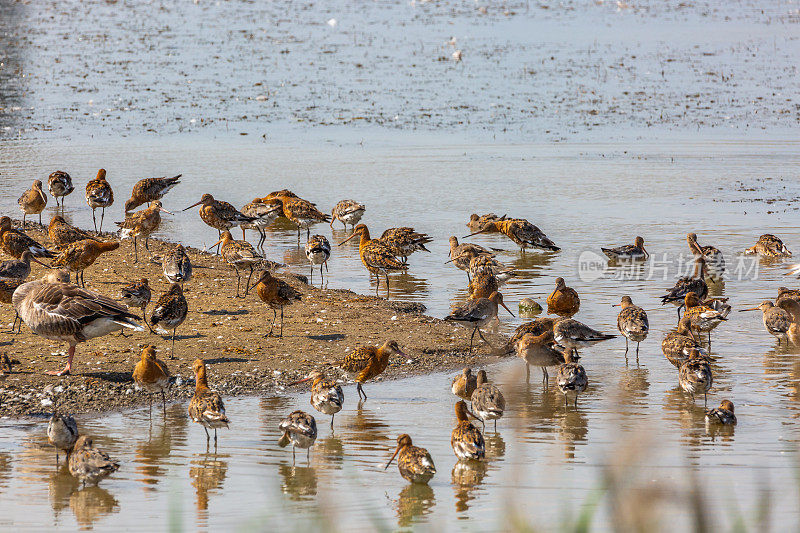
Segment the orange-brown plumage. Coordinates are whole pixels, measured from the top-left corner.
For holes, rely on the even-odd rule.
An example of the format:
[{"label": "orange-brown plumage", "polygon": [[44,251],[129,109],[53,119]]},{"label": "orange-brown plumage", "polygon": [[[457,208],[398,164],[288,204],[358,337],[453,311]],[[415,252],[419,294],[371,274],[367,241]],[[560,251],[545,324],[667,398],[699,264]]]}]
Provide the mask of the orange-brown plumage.
[{"label": "orange-brown plumage", "polygon": [[188,303],[183,293],[182,286],[177,283],[173,283],[168,290],[157,301],[154,307],[151,317],[151,325],[160,333],[165,334],[171,330],[172,332],[172,352],[171,357],[174,358],[174,347],[176,330],[186,319],[188,312]]},{"label": "orange-brown plumage", "polygon": [[113,473],[120,467],[119,463],[112,461],[106,453],[94,447],[92,439],[87,436],[80,436],[77,440],[69,457],[68,464],[69,472],[80,482],[85,486],[86,483],[92,484],[96,484],[101,480]]},{"label": "orange-brown plumage", "polygon": [[335,380],[326,378],[324,374],[318,370],[314,370],[305,378],[295,382],[291,385],[302,383],[311,380],[312,382],[310,403],[315,409],[324,414],[331,415],[331,429],[333,429],[334,418],[335,414],[341,410],[344,402],[344,394],[341,387]]},{"label": "orange-brown plumage", "polygon": [[231,204],[225,201],[217,200],[210,194],[203,194],[200,201],[184,209],[184,211],[196,206],[200,205],[199,212],[201,220],[209,226],[216,229],[220,232],[244,223],[252,222],[254,219],[241,213]]},{"label": "orange-brown plumage", "polygon": [[242,223],[240,226],[242,230],[243,240],[246,240],[246,230],[251,229],[259,231],[260,237],[257,247],[261,250],[266,237],[265,228],[271,224],[283,213],[282,206],[282,202],[276,198],[255,198],[253,201],[245,205],[241,210],[243,215],[254,218],[252,222]]},{"label": "orange-brown plumage", "polygon": [[485,233],[494,230],[501,232],[518,245],[523,252],[529,247],[534,247],[552,251],[558,251],[561,249],[551,240],[536,226],[524,219],[509,219],[507,220],[497,220],[489,222],[478,233]]},{"label": "orange-brown plumage", "polygon": [[280,309],[281,315],[281,322],[280,335],[282,338],[283,322],[283,309],[286,305],[290,305],[293,301],[301,299],[301,293],[285,282],[273,276],[269,270],[263,270],[256,286],[256,292],[259,298],[273,310],[273,321],[271,325],[270,330],[265,336],[271,336],[277,317],[277,310]]},{"label": "orange-brown plumage", "polygon": [[222,232],[220,241],[221,245],[220,252],[225,261],[235,269],[237,276],[237,290],[236,297],[239,297],[240,279],[240,268],[249,268],[250,273],[246,283],[245,296],[249,293],[250,283],[254,267],[262,261],[263,257],[257,253],[254,247],[248,242],[244,240],[234,240],[230,232],[226,230]]},{"label": "orange-brown plumage", "polygon": [[157,231],[161,222],[161,212],[169,212],[164,209],[160,201],[154,199],[147,208],[127,215],[124,221],[116,223],[120,230],[120,238],[126,238],[133,237],[135,244],[137,237],[145,238],[145,246],[148,247],[147,240],[151,234]]},{"label": "orange-brown plumage", "polygon": [[104,212],[105,208],[110,207],[114,202],[114,197],[112,188],[106,179],[106,169],[99,169],[96,178],[88,182],[86,186],[86,199],[87,203],[93,212],[93,218],[96,232],[98,230],[95,215],[95,211],[98,207],[102,209],[100,231],[102,231],[102,224],[104,217]]},{"label": "orange-brown plumage", "polygon": [[580,307],[580,299],[577,292],[573,288],[566,286],[565,280],[560,277],[555,280],[555,289],[547,298],[548,313],[568,318],[577,313]]},{"label": "orange-brown plumage", "polygon": [[[369,231],[366,225],[362,224],[358,224],[349,238],[339,244],[340,246],[356,236],[360,236],[359,249],[359,254],[362,262],[371,275],[375,275],[378,280],[381,273],[385,276],[387,287],[387,298],[389,294],[388,274],[392,272],[405,270],[409,267],[398,260],[388,245],[380,239],[371,240]],[[376,297],[378,290],[378,284],[376,284]]]},{"label": "orange-brown plumage", "polygon": [[159,392],[162,396],[162,406],[165,410],[165,395],[170,383],[170,374],[166,364],[162,361],[156,358],[156,347],[151,345],[144,348],[142,352],[140,361],[135,366],[132,375],[135,384],[142,389],[151,394]]},{"label": "orange-brown plumage", "polygon": [[455,404],[455,411],[457,419],[457,423],[451,434],[451,446],[455,454],[460,460],[479,459],[485,458],[485,444],[483,436],[479,429],[470,423],[468,416],[477,417],[468,411],[466,403],[462,400]]},{"label": "orange-brown plumage", "polygon": [[421,250],[431,252],[424,245],[432,241],[432,240],[427,234],[418,232],[411,227],[399,227],[397,228],[390,228],[384,231],[380,238],[380,240],[387,244],[393,254],[398,257],[402,258],[403,263],[407,262],[407,257],[416,251]]},{"label": "orange-brown plumage", "polygon": [[207,436],[207,446],[210,438],[207,428],[213,428],[215,447],[217,442],[217,429],[223,427],[228,428],[230,421],[226,415],[223,401],[219,393],[209,388],[207,379],[206,366],[202,359],[196,359],[193,364],[193,370],[196,382],[195,392],[189,404],[188,411],[189,417],[195,422],[203,426]]},{"label": "orange-brown plumage", "polygon": [[744,251],[745,254],[756,254],[763,257],[787,257],[793,255],[784,244],[781,239],[774,235],[770,234],[762,234],[754,246]]},{"label": "orange-brown plumage", "polygon": [[67,223],[63,216],[59,215],[54,215],[51,220],[48,227],[48,236],[53,245],[56,250],[60,250],[72,243],[87,239],[94,240],[98,239],[86,232]]},{"label": "orange-brown plumage", "polygon": [[477,376],[473,374],[471,368],[464,368],[461,374],[453,378],[451,388],[452,393],[466,400],[470,400],[473,392],[477,386]]},{"label": "orange-brown plumage", "polygon": [[385,470],[391,464],[395,457],[397,457],[398,469],[402,477],[413,483],[427,483],[433,476],[436,472],[436,468],[428,451],[422,447],[413,446],[411,438],[408,434],[400,434],[397,439],[397,446],[395,452],[385,466]]},{"label": "orange-brown plumage", "polygon": [[357,373],[355,380],[357,383],[357,389],[360,397],[366,399],[366,395],[363,391],[362,384],[371,379],[373,379],[382,373],[387,368],[390,357],[393,353],[403,357],[407,356],[400,349],[397,341],[387,341],[379,347],[373,346],[366,346],[360,347],[347,354],[342,360],[338,362],[338,366],[344,370],[351,373]]},{"label": "orange-brown plumage", "polygon": [[27,215],[35,214],[39,214],[39,223],[42,224],[41,215],[47,204],[47,197],[43,190],[41,180],[35,180],[31,188],[24,193],[18,200],[18,204],[23,213],[23,229]]},{"label": "orange-brown plumage", "polygon": [[678,368],[687,361],[693,349],[698,349],[701,347],[691,328],[691,317],[685,316],[680,320],[676,331],[669,332],[664,337],[662,341],[662,351],[669,362]]},{"label": "orange-brown plumage", "polygon": [[470,219],[467,225],[471,231],[476,232],[484,228],[488,228],[483,232],[488,233],[492,233],[500,231],[491,223],[505,220],[506,216],[498,216],[494,213],[490,213],[482,215],[473,214],[471,214]]},{"label": "orange-brown plumage", "polygon": [[48,189],[55,199],[58,207],[59,199],[61,197],[61,203],[63,207],[64,197],[70,194],[75,190],[72,181],[71,176],[67,173],[63,171],[55,171],[48,176]]},{"label": "orange-brown plumage", "polygon": [[307,237],[310,236],[310,226],[317,223],[330,221],[330,216],[318,210],[312,202],[293,196],[281,195],[276,197],[282,202],[283,212],[284,216],[298,226],[298,240],[299,242],[301,228],[307,229]]},{"label": "orange-brown plumage", "polygon": [[72,243],[62,250],[52,263],[53,267],[60,267],[70,272],[76,272],[76,283],[78,275],[80,277],[81,285],[84,286],[83,274],[84,270],[93,264],[101,254],[113,251],[119,248],[119,242],[101,242],[91,239],[86,239]]},{"label": "orange-brown plumage", "polygon": [[164,177],[157,177],[141,179],[133,187],[130,199],[125,202],[125,213],[129,213],[139,206],[151,202],[162,199],[165,194],[175,186],[180,183],[181,174],[170,178]]}]

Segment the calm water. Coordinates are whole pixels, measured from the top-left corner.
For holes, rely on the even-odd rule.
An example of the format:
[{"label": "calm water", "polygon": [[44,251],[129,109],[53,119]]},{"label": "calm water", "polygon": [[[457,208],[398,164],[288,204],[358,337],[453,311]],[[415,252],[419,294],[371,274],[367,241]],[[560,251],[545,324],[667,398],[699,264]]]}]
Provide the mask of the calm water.
[{"label": "calm water", "polygon": [[[390,226],[411,225],[434,236],[430,254],[415,253],[408,276],[393,276],[392,297],[422,301],[433,315],[442,316],[465,297],[465,274],[446,264],[448,236],[464,236],[469,213],[491,211],[529,218],[564,249],[559,254],[520,253],[502,236],[481,236],[473,241],[507,250],[499,257],[521,271],[503,290],[512,310],[524,295],[543,301],[556,276],[563,276],[583,296],[579,320],[614,332],[617,311],[610,306],[626,293],[649,311],[652,335],[642,344],[638,367],[632,355],[626,365],[623,342],[615,339],[582,354],[591,385],[577,409],[566,409],[554,388],[543,390],[537,370],[527,386],[517,359],[488,369],[511,404],[496,433],[489,431],[490,459],[476,470],[458,470],[449,444],[454,399],[449,392],[449,375],[439,374],[368,386],[370,400],[357,408],[354,387],[346,387],[347,401],[333,434],[319,416],[320,438],[309,463],[276,446],[278,420],[296,407],[310,409],[307,393],[226,400],[233,427],[222,433],[218,454],[206,454],[203,430],[187,421],[184,405],[170,406],[166,422],[143,411],[77,419],[82,428],[123,465],[119,472],[98,487],[79,491],[68,475],[55,469],[42,422],[4,421],[0,443],[0,523],[28,526],[153,528],[176,524],[188,529],[325,523],[337,529],[419,526],[424,529],[502,529],[514,512],[538,528],[555,529],[576,518],[582,506],[594,500],[609,470],[622,476],[625,502],[662,490],[664,519],[689,507],[682,495],[694,474],[719,524],[730,526],[739,516],[751,525],[764,490],[769,497],[771,527],[795,529],[799,521],[797,480],[798,351],[779,348],[763,328],[759,314],[733,313],[714,333],[715,385],[708,404],[731,398],[740,422],[734,433],[707,434],[700,403],[695,407],[677,387],[677,374],[660,353],[660,339],[675,322],[674,307],[659,307],[657,297],[673,282],[689,230],[725,252],[732,270],[740,252],[765,232],[776,232],[796,252],[800,238],[796,220],[798,145],[791,143],[693,143],[654,145],[372,146],[326,144],[291,150],[237,140],[187,139],[164,142],[4,143],[0,187],[3,211],[16,214],[15,198],[30,181],[60,167],[71,172],[80,190],[102,160],[119,201],[105,221],[120,219],[122,199],[139,176],[184,173],[183,184],[168,195],[164,206],[172,211],[190,205],[205,191],[238,205],[285,185],[327,210],[339,199],[352,197],[368,205],[364,220],[375,234]],[[594,281],[578,276],[579,256],[602,245],[628,243],[641,234],[654,258],[629,281],[613,268]],[[792,285],[787,263],[758,264],[757,270],[715,289],[739,309],[773,297],[780,285]],[[400,431],[431,451],[439,471],[429,487],[410,487],[393,468],[381,470]],[[327,286],[374,292],[353,245],[335,249]],[[211,244],[216,236],[193,211],[166,218],[160,235],[195,245]],[[292,269],[306,273],[292,228],[271,231],[267,242],[268,258],[289,262]],[[67,213],[76,224],[90,227],[92,215],[77,192],[67,199]],[[609,500],[603,498],[593,524],[611,530]],[[338,243],[347,234],[321,224],[316,229]],[[522,322],[505,315],[504,329]],[[612,466],[624,458],[631,470]]]}]

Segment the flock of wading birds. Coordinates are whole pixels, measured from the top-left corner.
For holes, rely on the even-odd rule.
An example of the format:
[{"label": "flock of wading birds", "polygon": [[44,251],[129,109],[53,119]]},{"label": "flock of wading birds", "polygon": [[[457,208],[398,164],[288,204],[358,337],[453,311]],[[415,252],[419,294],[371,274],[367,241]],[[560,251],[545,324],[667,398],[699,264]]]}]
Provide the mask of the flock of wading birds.
[{"label": "flock of wading birds", "polygon": [[[157,301],[148,324],[146,309],[152,298],[146,278],[122,288],[119,301],[84,288],[83,273],[101,254],[117,249],[120,243],[100,239],[105,211],[115,200],[104,169],[86,185],[86,201],[93,211],[94,233],[71,226],[57,213],[47,228],[53,251],[24,234],[27,215],[41,215],[48,199],[39,180],[17,200],[23,213],[22,230],[13,229],[9,217],[0,217],[0,248],[15,259],[0,264],[0,291],[3,301],[12,303],[19,317],[37,336],[68,343],[68,361],[63,370],[48,374],[69,375],[77,343],[127,328],[144,331],[129,307],[141,307],[147,327],[165,335],[172,331],[172,359],[176,328],[185,320],[188,308],[181,286],[192,278],[191,262],[180,244],[163,257],[163,271],[172,286]],[[279,309],[281,314],[280,336],[283,331],[283,307],[301,298],[301,293],[264,268],[252,288],[250,283],[255,268],[268,264],[262,254],[266,228],[282,215],[297,225],[299,246],[301,229],[307,229],[306,253],[313,272],[318,265],[321,277],[331,254],[331,245],[323,235],[309,235],[312,224],[339,221],[354,228],[351,236],[339,245],[359,236],[359,255],[370,276],[385,278],[388,296],[389,273],[408,269],[407,257],[432,240],[410,227],[391,228],[374,240],[361,220],[365,206],[349,199],[337,203],[330,216],[286,189],[253,200],[240,210],[207,194],[183,211],[198,206],[201,220],[219,231],[218,252],[237,272],[237,297],[245,297],[254,286],[258,297],[273,310],[273,321],[267,336],[272,336]],[[698,244],[695,233],[686,237],[696,261],[693,275],[681,278],[661,301],[678,303],[678,328],[664,336],[661,350],[678,371],[680,387],[692,396],[709,392],[713,378],[710,364],[711,333],[732,311],[725,298],[708,298],[708,284],[723,279],[726,261],[718,248]],[[526,362],[529,380],[531,364],[542,368],[544,382],[548,381],[547,367],[558,367],[556,381],[568,407],[587,388],[588,379],[577,350],[613,338],[571,318],[580,308],[579,294],[559,277],[547,301],[548,313],[558,318],[542,317],[519,326],[507,344],[495,349],[496,353],[515,353]],[[468,274],[470,300],[445,318],[471,328],[470,353],[476,332],[486,344],[481,329],[497,318],[499,305],[508,310],[498,289],[515,273],[495,259],[495,251],[450,237],[450,262]],[[471,417],[483,423],[501,418],[506,407],[503,395],[482,369],[474,375],[469,367],[453,380],[452,392],[463,399],[454,405],[458,422],[451,436],[452,449],[459,460],[480,460],[486,455],[482,431],[470,422]],[[120,468],[86,436],[80,436],[74,418],[54,411],[47,428],[48,439],[57,450],[67,451],[69,471],[82,483],[96,483]],[[180,182],[179,177],[147,178],[136,183],[125,205],[125,221],[118,222],[120,239],[132,238],[138,261],[137,239],[143,239],[147,250],[149,235],[158,229],[164,209],[159,199]],[[560,250],[540,229],[526,220],[490,214],[470,217],[471,234],[499,232],[518,244],[523,252],[530,247],[553,251]],[[197,386],[188,408],[189,418],[203,426],[210,446],[209,429],[213,429],[216,448],[218,429],[229,425],[221,395],[208,387],[204,360],[198,359],[192,364]],[[766,301],[759,306],[767,332],[785,341],[800,341],[800,291],[782,288],[776,302]],[[344,370],[355,374],[359,398],[367,399],[362,384],[384,372],[392,354],[405,355],[394,340],[379,346],[359,347],[337,363]],[[428,482],[437,470],[427,450],[414,446],[408,434],[398,436],[396,449],[386,467],[396,458],[401,475],[412,482]],[[165,407],[165,392],[173,380],[165,363],[157,358],[155,346],[146,346],[132,373],[136,385],[151,395],[160,393]],[[311,381],[311,405],[332,419],[343,408],[344,396],[340,385],[317,369],[295,384]],[[297,447],[309,450],[318,436],[315,417],[297,409],[280,423],[280,445]],[[629,341],[639,343],[649,335],[647,312],[624,295],[619,305],[618,330]],[[612,262],[646,261],[648,255],[642,237],[636,237],[634,244],[602,249]],[[792,255],[779,238],[766,233],[746,253],[772,257]],[[57,170],[49,176],[48,187],[57,204],[75,189],[68,174]],[[718,408],[705,411],[707,424],[736,424],[733,404],[725,399]],[[50,258],[52,271],[39,280],[27,281],[33,261],[39,258]],[[246,239],[245,229],[258,231],[261,237],[255,248]],[[239,225],[244,239],[234,240],[229,230]],[[0,371],[9,372],[11,363],[4,354]],[[241,296],[241,271],[250,270]],[[701,346],[700,332],[707,333],[707,350]],[[99,232],[95,210],[101,209]]]}]

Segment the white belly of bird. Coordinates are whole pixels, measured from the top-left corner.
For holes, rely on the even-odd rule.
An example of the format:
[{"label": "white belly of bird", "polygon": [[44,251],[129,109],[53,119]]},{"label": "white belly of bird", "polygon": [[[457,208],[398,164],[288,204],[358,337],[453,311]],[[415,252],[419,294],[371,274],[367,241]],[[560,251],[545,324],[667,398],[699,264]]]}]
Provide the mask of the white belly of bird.
[{"label": "white belly of bird", "polygon": [[169,380],[166,378],[153,382],[136,382],[136,384],[140,389],[150,393],[157,393],[162,391],[168,388]]},{"label": "white belly of bird", "polygon": [[320,222],[318,219],[314,218],[300,218],[296,220],[299,227],[306,229],[313,225]]},{"label": "white belly of bird", "polygon": [[[86,339],[90,339],[103,336],[113,332],[122,330],[125,326],[108,318],[98,318],[84,325],[82,333]],[[138,328],[139,332],[144,328]],[[137,329],[132,327],[131,327],[131,329]]]},{"label": "white belly of bird", "polygon": [[320,252],[310,252],[306,255],[311,263],[317,265],[323,264],[328,258],[327,254]]},{"label": "white belly of bird", "polygon": [[500,419],[504,413],[502,411],[490,410],[481,410],[476,410],[476,415],[484,421]]},{"label": "white belly of bird", "polygon": [[453,446],[454,454],[460,459],[473,459],[478,457],[475,446],[463,443],[464,442],[456,442]]},{"label": "white belly of bird", "polygon": [[341,404],[329,401],[318,401],[312,404],[315,409],[322,413],[326,415],[332,415],[338,413],[342,408]]},{"label": "white belly of bird", "polygon": [[341,222],[351,225],[355,225],[361,218],[365,210],[357,210],[343,214],[338,217]]},{"label": "white belly of bird", "polygon": [[309,448],[314,445],[315,439],[307,436],[300,433],[290,432],[290,439],[293,445],[299,448]]}]

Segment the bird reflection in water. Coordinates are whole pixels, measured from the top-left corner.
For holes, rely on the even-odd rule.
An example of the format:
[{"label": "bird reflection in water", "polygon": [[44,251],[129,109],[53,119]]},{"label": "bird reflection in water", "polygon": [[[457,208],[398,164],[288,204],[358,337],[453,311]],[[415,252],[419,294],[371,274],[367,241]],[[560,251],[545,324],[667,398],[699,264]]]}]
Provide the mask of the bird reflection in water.
[{"label": "bird reflection in water", "polygon": [[456,462],[451,473],[452,482],[455,489],[456,511],[460,513],[468,510],[470,502],[474,500],[477,496],[476,492],[478,488],[482,483],[488,471],[488,463],[485,461],[478,461],[470,460]]},{"label": "bird reflection in water", "polygon": [[[423,299],[428,296],[430,291],[427,279],[417,277],[407,271],[405,271],[391,276],[390,293],[399,296],[413,296],[415,300]],[[371,279],[370,287],[375,281]]]},{"label": "bird reflection in water", "polygon": [[618,403],[621,407],[625,405],[625,408],[620,410],[622,414],[626,415],[635,414],[639,412],[637,408],[642,407],[646,407],[650,382],[648,381],[649,371],[646,367],[638,367],[620,369],[620,374],[619,385],[617,391]]},{"label": "bird reflection in water", "polygon": [[54,517],[57,518],[62,510],[66,509],[70,504],[70,496],[80,487],[80,483],[69,472],[66,460],[56,471],[48,470],[47,478],[49,498],[54,513]]},{"label": "bird reflection in water", "polygon": [[196,491],[196,505],[199,517],[206,522],[208,518],[207,514],[209,498],[209,493],[221,489],[227,473],[228,465],[226,459],[230,456],[221,454],[210,453],[208,454],[196,454],[196,459],[192,461],[189,471],[189,475],[192,480],[192,485]]},{"label": "bird reflection in water", "polygon": [[563,411],[558,415],[558,432],[560,439],[564,446],[564,457],[567,462],[576,462],[576,449],[578,444],[587,441],[588,427],[588,417],[583,409],[572,409]]},{"label": "bird reflection in water", "polygon": [[341,470],[343,464],[344,452],[343,441],[331,433],[327,438],[321,439],[317,439],[314,446],[316,457],[315,463],[318,463],[321,470]]},{"label": "bird reflection in water", "polygon": [[287,495],[293,500],[301,501],[311,499],[317,495],[317,476],[315,468],[311,466],[294,466],[284,463],[279,465],[279,473],[282,479],[281,488],[283,493]]},{"label": "bird reflection in water", "polygon": [[398,527],[407,528],[420,521],[419,519],[431,513],[432,509],[435,504],[435,497],[433,489],[427,483],[408,483],[401,490],[395,503],[398,520]]},{"label": "bird reflection in water", "polygon": [[[135,454],[135,470],[140,476],[141,482],[154,491],[154,487],[166,473],[166,469],[163,465],[170,455],[177,435],[182,434],[185,440],[186,426],[185,421],[189,420],[183,415],[183,405],[176,404],[169,407],[168,418],[151,423],[150,430],[147,440],[142,440],[137,444]],[[179,417],[185,423],[176,426],[175,422]],[[181,416],[175,416],[177,409]]]},{"label": "bird reflection in water", "polygon": [[69,505],[75,516],[77,522],[82,529],[91,529],[96,521],[103,517],[120,511],[119,501],[106,489],[96,486],[88,486],[72,492],[69,499]]},{"label": "bird reflection in water", "polygon": [[4,488],[7,485],[12,473],[12,457],[10,453],[4,452],[0,452],[0,487]]},{"label": "bird reflection in water", "polygon": [[350,417],[345,427],[345,436],[346,440],[360,443],[367,442],[378,442],[388,440],[389,425],[379,418],[371,411],[364,408],[365,401],[358,402],[355,414]]},{"label": "bird reflection in water", "polygon": [[709,438],[712,443],[717,441],[717,439],[725,443],[733,443],[734,441],[735,425],[724,424],[706,424],[705,428],[707,437]]},{"label": "bird reflection in water", "polygon": [[486,459],[488,460],[502,458],[505,454],[506,445],[504,440],[499,432],[485,432],[484,436]]}]

